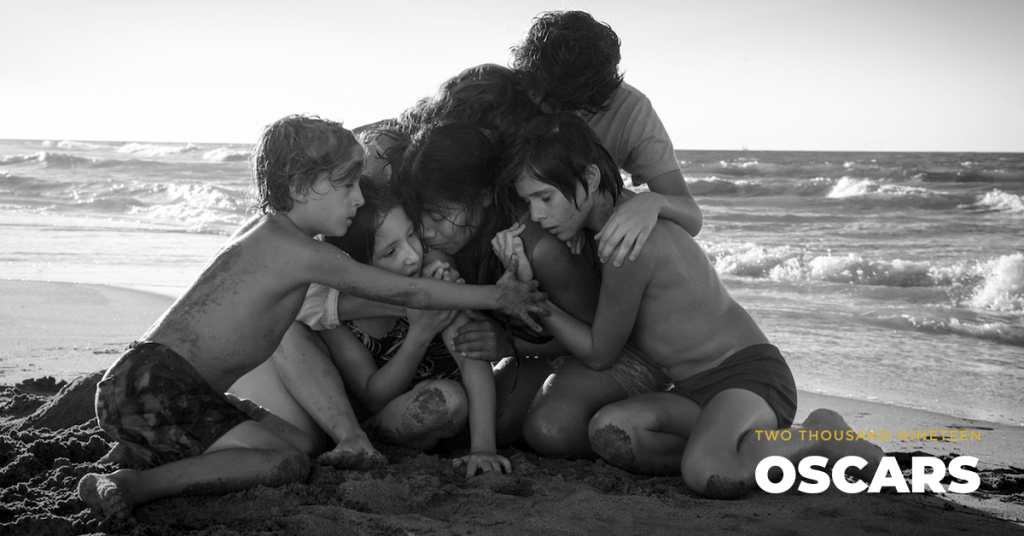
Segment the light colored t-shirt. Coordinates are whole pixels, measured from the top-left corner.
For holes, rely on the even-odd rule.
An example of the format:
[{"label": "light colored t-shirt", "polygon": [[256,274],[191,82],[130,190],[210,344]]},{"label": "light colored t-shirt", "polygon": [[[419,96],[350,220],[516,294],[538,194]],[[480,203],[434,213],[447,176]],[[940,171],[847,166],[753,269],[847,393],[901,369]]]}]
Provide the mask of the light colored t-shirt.
[{"label": "light colored t-shirt", "polygon": [[644,184],[651,179],[679,168],[670,137],[648,98],[637,89],[623,82],[612,98],[609,110],[595,114],[585,119],[588,124],[598,135],[618,166],[630,174],[634,185]]},{"label": "light colored t-shirt", "polygon": [[337,308],[339,294],[337,290],[312,282],[307,290],[306,297],[298,314],[296,320],[305,324],[315,331],[322,331],[336,328],[341,325],[338,317]]}]

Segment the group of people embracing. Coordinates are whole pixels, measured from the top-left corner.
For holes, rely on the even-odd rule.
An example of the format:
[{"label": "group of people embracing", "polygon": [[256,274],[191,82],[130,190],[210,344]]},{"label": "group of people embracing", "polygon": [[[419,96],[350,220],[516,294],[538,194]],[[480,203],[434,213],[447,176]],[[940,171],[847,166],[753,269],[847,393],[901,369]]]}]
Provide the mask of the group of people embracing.
[{"label": "group of people embracing", "polygon": [[[796,414],[797,388],[783,356],[723,285],[694,237],[702,228],[702,213],[687,189],[668,134],[646,96],[622,81],[618,38],[612,29],[583,11],[541,13],[514,52],[511,68],[489,64],[466,69],[398,117],[349,131],[335,122],[308,115],[286,117],[264,128],[252,158],[257,215],[241,228],[210,262],[191,288],[109,369],[97,389],[97,417],[133,468],[82,477],[78,494],[107,515],[127,515],[136,505],[185,492],[235,490],[302,480],[313,461],[355,470],[387,464],[374,442],[450,454],[465,476],[514,470],[499,450],[513,446],[560,458],[595,455],[622,469],[643,474],[680,475],[688,488],[709,498],[739,498],[753,486],[756,464],[768,456],[862,457],[850,474],[861,479],[873,475],[882,451],[866,441],[826,442],[795,434],[792,441],[763,441],[755,431],[791,428]],[[821,408],[809,414],[801,428],[849,430],[841,415]],[[621,169],[627,172],[640,193],[624,188]]]}]

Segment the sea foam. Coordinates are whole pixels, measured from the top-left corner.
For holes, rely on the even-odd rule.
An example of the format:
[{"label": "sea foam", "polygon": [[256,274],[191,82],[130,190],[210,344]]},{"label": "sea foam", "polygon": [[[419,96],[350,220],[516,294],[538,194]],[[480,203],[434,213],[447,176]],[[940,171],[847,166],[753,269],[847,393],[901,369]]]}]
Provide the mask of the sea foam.
[{"label": "sea foam", "polygon": [[1024,214],[1024,196],[1020,196],[994,189],[990,192],[985,193],[976,203],[977,206],[991,210],[1001,212]]},{"label": "sea foam", "polygon": [[986,264],[985,269],[986,274],[983,284],[979,286],[968,302],[972,307],[997,311],[1024,314],[1024,253],[1018,253],[1011,255],[1003,256]]}]

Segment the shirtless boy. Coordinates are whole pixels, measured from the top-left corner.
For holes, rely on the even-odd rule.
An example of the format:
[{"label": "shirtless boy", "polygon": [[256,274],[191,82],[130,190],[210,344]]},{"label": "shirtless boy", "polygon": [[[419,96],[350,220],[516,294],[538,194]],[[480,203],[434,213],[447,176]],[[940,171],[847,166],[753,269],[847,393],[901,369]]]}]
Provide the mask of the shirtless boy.
[{"label": "shirtless boy", "polygon": [[[832,462],[845,455],[858,455],[869,463],[853,476],[873,475],[882,451],[865,441],[833,442],[799,441],[759,441],[755,431],[790,428],[796,411],[796,391],[792,375],[778,349],[772,346],[750,315],[729,295],[703,251],[682,227],[660,218],[651,233],[644,255],[624,265],[603,264],[600,297],[591,327],[549,303],[552,314],[543,321],[580,361],[597,370],[609,367],[630,340],[656,365],[661,367],[675,384],[673,391],[642,394],[605,406],[590,421],[590,439],[595,452],[614,465],[641,473],[681,473],[692,490],[709,497],[730,498],[744,494],[753,484],[756,464],[769,455],[779,455],[795,461],[809,455],[824,455]],[[621,202],[622,181],[617,168],[593,131],[576,115],[561,112],[534,119],[517,139],[499,188],[511,188],[530,205],[530,218],[563,241],[583,230],[592,239]],[[850,429],[841,416],[828,410],[815,410],[803,424],[804,428],[838,430]],[[511,251],[505,246],[498,254],[511,260]]]},{"label": "shirtless boy", "polygon": [[[79,482],[79,494],[86,503],[108,515],[127,515],[134,506],[183,493],[224,492],[245,489],[258,485],[275,486],[304,479],[309,469],[309,438],[304,433],[253,405],[223,395],[232,382],[270,357],[297,314],[310,283],[322,284],[356,296],[419,309],[496,309],[528,319],[528,311],[543,313],[535,283],[522,284],[508,274],[494,286],[474,286],[420,278],[407,278],[354,261],[334,246],[312,239],[317,234],[344,235],[363,200],[359,186],[364,152],[350,132],[337,123],[310,116],[288,116],[265,128],[253,153],[253,175],[257,209],[266,216],[258,223],[230,240],[211,260],[194,283],[146,333],[108,369],[97,390],[97,416],[102,428],[149,468],[141,470],[123,469],[108,475],[88,474]],[[353,418],[352,434],[338,445],[352,467],[383,462]]]}]

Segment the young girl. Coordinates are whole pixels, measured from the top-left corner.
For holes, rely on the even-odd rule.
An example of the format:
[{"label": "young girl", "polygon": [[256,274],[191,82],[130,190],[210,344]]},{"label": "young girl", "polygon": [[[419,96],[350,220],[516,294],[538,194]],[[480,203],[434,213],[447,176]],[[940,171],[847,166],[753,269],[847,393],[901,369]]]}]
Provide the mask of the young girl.
[{"label": "young girl", "polygon": [[[405,316],[373,317],[347,321],[337,328],[320,332],[341,375],[364,428],[372,438],[394,444],[425,450],[434,447],[440,440],[457,435],[469,423],[471,453],[453,461],[454,467],[465,466],[467,478],[481,472],[511,471],[510,461],[496,453],[495,426],[495,386],[490,363],[453,357],[439,333],[454,322],[465,322],[464,314],[457,319],[457,311],[433,311],[408,309]],[[423,268],[423,247],[410,219],[386,187],[368,180],[362,185],[365,202],[345,236],[325,239],[351,255],[355,260],[405,276],[451,280],[458,277],[444,262],[436,261]]]}]

